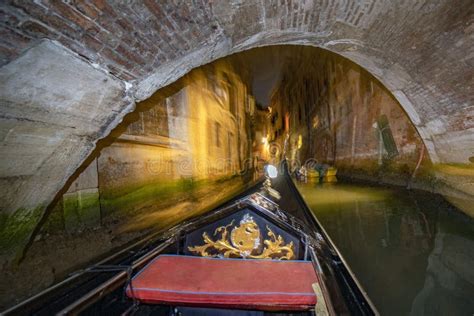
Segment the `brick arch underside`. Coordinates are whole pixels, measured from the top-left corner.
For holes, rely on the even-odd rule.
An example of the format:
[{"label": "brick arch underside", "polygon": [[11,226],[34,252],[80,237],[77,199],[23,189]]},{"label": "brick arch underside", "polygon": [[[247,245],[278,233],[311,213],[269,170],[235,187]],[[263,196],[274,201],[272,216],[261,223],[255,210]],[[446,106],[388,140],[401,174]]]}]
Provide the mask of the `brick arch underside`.
[{"label": "brick arch underside", "polygon": [[[34,228],[55,196],[90,154],[98,140],[108,135],[126,114],[134,110],[135,103],[145,99],[161,88],[173,83],[192,69],[228,55],[260,46],[281,45],[307,45],[323,48],[352,60],[379,79],[400,103],[422,138],[433,162],[454,163],[467,163],[470,156],[474,155],[474,118],[472,85],[473,65],[473,4],[469,1],[446,1],[432,4],[420,0],[404,3],[367,1],[353,6],[350,1],[305,1],[290,7],[280,5],[280,1],[237,3],[222,1],[212,7],[203,3],[202,13],[207,17],[180,18],[184,11],[173,4],[167,4],[165,9],[177,12],[166,16],[168,36],[178,51],[168,56],[154,48],[147,56],[161,56],[157,66],[147,64],[134,72],[132,56],[126,51],[115,51],[117,60],[110,62],[112,57],[103,55],[106,44],[96,53],[90,43],[78,48],[77,43],[64,40],[65,36],[56,37],[48,35],[29,43],[21,53],[12,53],[0,70],[2,106],[2,117],[9,130],[3,141],[6,163],[2,162],[0,186],[5,193],[1,199],[2,216],[8,219],[3,227],[2,248],[8,252],[19,251],[30,237]],[[199,33],[187,33],[182,30],[188,23],[190,28],[205,22],[207,27]],[[131,72],[120,71],[120,59],[129,59]],[[32,130],[44,141],[35,142],[30,136]],[[144,5],[152,15],[157,15],[152,6]],[[51,25],[36,16],[36,22]],[[26,143],[28,150],[20,150]],[[9,224],[16,227],[12,230],[8,229]],[[91,56],[84,54],[84,47]]]}]

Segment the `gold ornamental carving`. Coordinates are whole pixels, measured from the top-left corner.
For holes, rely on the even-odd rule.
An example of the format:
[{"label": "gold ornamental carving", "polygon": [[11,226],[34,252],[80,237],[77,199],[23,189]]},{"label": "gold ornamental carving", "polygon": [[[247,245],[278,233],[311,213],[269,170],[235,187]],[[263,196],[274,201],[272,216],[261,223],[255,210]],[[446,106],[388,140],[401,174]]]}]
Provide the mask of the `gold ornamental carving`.
[{"label": "gold ornamental carving", "polygon": [[261,251],[261,235],[260,230],[257,224],[249,214],[245,214],[239,224],[239,226],[235,226],[229,233],[229,228],[233,226],[234,220],[228,225],[218,227],[214,232],[214,236],[220,235],[220,239],[214,240],[204,231],[203,238],[204,244],[199,246],[191,246],[187,248],[193,252],[205,257],[222,257],[226,258],[237,257],[256,259],[269,259],[290,260],[294,258],[293,242],[286,244],[282,236],[276,234],[266,225],[268,238],[263,241],[264,248]]}]

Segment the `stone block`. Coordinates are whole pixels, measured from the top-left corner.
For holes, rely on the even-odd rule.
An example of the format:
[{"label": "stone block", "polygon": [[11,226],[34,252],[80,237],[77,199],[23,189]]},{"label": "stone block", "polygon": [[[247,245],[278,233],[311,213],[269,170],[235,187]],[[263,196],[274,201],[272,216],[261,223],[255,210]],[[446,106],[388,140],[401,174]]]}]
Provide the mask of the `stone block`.
[{"label": "stone block", "polygon": [[[0,190],[4,193],[0,199],[0,213],[5,220],[0,228],[0,238],[8,241],[7,247],[3,247],[2,252],[20,253],[21,247],[27,243],[39,219],[56,194],[65,184],[68,179],[90,153],[97,139],[110,131],[110,125],[115,123],[118,114],[131,105],[125,95],[125,84],[103,71],[92,66],[56,42],[45,40],[27,51],[18,59],[0,68],[0,143],[2,150],[0,161]],[[89,214],[86,210],[91,208],[89,201],[90,192],[84,194],[79,209]]]},{"label": "stone block", "polygon": [[86,228],[91,228],[100,226],[101,218],[99,198],[99,192],[97,188],[93,189],[86,189],[71,193],[64,194],[63,199],[63,207],[65,228],[67,232],[72,233],[82,230]]}]

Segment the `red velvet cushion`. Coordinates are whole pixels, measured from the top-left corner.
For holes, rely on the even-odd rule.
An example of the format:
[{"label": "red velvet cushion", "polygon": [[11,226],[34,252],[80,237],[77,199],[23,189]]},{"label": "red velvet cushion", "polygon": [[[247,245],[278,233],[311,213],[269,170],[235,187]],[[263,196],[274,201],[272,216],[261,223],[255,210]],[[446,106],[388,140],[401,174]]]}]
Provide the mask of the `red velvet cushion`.
[{"label": "red velvet cushion", "polygon": [[316,305],[316,298],[311,285],[318,281],[311,262],[305,261],[289,261],[237,259],[223,259],[188,256],[161,255],[155,259],[132,279],[133,295],[129,286],[126,295],[147,303],[167,303],[177,305],[213,306],[233,308],[240,308],[266,310],[305,310]]}]

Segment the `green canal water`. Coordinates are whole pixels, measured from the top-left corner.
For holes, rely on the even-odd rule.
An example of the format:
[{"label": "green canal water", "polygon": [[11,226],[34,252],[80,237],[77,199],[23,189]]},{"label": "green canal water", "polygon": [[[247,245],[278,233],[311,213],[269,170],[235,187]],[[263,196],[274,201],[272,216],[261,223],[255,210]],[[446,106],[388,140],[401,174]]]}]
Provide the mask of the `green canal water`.
[{"label": "green canal water", "polygon": [[306,201],[326,230],[382,315],[474,315],[474,221],[460,213],[440,196],[424,192],[365,185],[339,184],[298,184],[298,188]]}]

